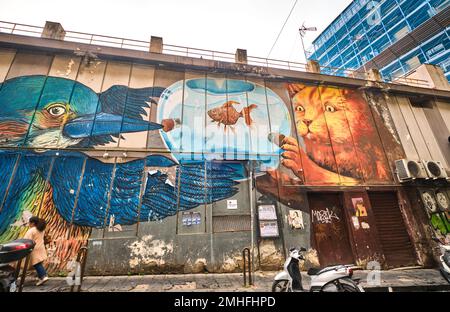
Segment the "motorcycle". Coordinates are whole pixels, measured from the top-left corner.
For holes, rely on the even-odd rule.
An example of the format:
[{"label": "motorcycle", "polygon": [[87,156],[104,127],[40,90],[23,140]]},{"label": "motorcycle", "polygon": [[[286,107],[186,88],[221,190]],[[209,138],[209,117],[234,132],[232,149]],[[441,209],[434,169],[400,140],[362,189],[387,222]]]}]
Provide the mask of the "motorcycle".
[{"label": "motorcycle", "polygon": [[30,254],[34,248],[35,244],[33,240],[25,239],[19,239],[6,243],[0,245],[0,292],[15,292],[17,289],[16,278],[17,280],[16,272],[16,268],[15,268],[9,264],[15,262],[24,258]]},{"label": "motorcycle", "polygon": [[439,265],[442,276],[450,283],[450,245],[446,244],[438,238],[433,236],[433,240],[437,242],[440,245],[438,245],[441,252],[441,256],[439,257],[440,261]]},{"label": "motorcycle", "polygon": [[[352,278],[353,274],[353,265],[336,265],[318,269],[313,268],[309,269],[307,273],[311,278],[311,285],[309,291],[313,292],[364,292],[364,289],[359,284],[359,279]],[[301,253],[307,250],[304,248],[291,248],[289,251],[289,256],[284,265],[284,270],[276,275],[272,287],[272,292],[298,292],[307,291],[309,290],[303,288],[301,275],[299,269],[299,261],[305,259]]]}]

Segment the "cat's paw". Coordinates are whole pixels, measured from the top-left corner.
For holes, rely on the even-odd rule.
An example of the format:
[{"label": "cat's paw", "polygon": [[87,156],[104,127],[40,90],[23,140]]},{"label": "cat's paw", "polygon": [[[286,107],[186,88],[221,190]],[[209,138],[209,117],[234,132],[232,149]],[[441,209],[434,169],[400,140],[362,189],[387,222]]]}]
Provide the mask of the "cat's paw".
[{"label": "cat's paw", "polygon": [[300,154],[301,152],[296,139],[291,137],[285,137],[282,142],[281,148],[285,151],[280,155],[284,158],[280,161],[285,167],[291,169],[294,174],[298,177],[302,178],[302,171],[303,171],[301,158]]}]

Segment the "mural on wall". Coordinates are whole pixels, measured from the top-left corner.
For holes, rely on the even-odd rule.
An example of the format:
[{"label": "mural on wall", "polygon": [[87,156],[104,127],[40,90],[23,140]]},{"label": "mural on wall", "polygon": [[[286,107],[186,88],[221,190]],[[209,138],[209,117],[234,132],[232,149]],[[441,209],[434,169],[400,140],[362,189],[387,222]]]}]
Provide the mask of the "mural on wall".
[{"label": "mural on wall", "polygon": [[[0,242],[21,237],[26,230],[26,221],[32,215],[39,215],[49,221],[48,231],[53,240],[50,250],[50,270],[64,270],[68,260],[72,259],[89,237],[93,228],[120,231],[123,226],[163,219],[183,211],[229,198],[237,193],[237,187],[246,177],[244,166],[246,161],[252,161],[258,191],[292,207],[305,207],[296,189],[284,186],[315,185],[353,185],[363,183],[388,183],[392,181],[388,163],[369,107],[362,94],[356,91],[330,87],[283,84],[278,93],[263,84],[237,79],[197,77],[159,86],[135,88],[116,84],[102,92],[97,93],[82,83],[69,79],[39,75],[10,78],[0,85],[0,231]],[[161,152],[145,151],[142,158],[94,156],[91,151],[114,150],[119,140],[125,143],[129,133],[151,132],[142,150],[152,146],[152,140],[160,140],[167,150]],[[153,120],[149,121],[147,109],[152,106],[158,107]],[[335,216],[328,212],[315,216],[324,220],[333,220]],[[279,92],[284,92],[288,101],[283,99]],[[225,164],[220,160],[239,161]]]},{"label": "mural on wall", "polygon": [[308,86],[297,84],[289,84],[288,88],[292,103],[295,119],[295,123],[301,145],[292,137],[285,138],[283,148],[287,151],[282,155],[286,158],[282,163],[292,170],[297,176],[302,177],[308,182],[325,184],[330,183],[353,184],[360,183],[364,180],[381,182],[392,181],[387,161],[375,126],[372,121],[370,109],[362,95],[358,91],[325,86]]},{"label": "mural on wall", "polygon": [[[150,96],[155,96],[155,92],[162,93],[160,88],[148,88],[135,90],[120,86],[116,86],[99,95],[80,83],[61,78],[38,76],[29,76],[5,81],[0,91],[0,124],[3,147],[21,146],[38,148],[34,151],[11,152],[4,148],[0,155],[1,172],[12,173],[1,177],[0,192],[2,198],[0,214],[0,242],[22,237],[26,229],[21,221],[25,216],[38,215],[45,217],[49,224],[49,235],[63,244],[55,247],[61,257],[74,256],[81,243],[80,239],[87,239],[89,227],[104,228],[112,218],[116,224],[127,225],[142,221],[158,220],[174,214],[179,210],[187,210],[202,204],[211,203],[231,196],[236,193],[236,179],[240,178],[239,173],[235,168],[213,162],[200,162],[185,166],[160,155],[149,155],[144,159],[112,164],[71,151],[49,151],[42,148],[80,147],[92,147],[108,143],[121,133],[162,129],[162,125],[142,120],[140,115],[145,113],[143,107]],[[172,181],[164,170],[150,170],[145,173],[145,168],[160,168],[175,167],[175,175]],[[139,198],[143,176],[146,182],[139,206]],[[77,245],[67,246],[67,242]],[[124,105],[128,109],[123,113]]]}]

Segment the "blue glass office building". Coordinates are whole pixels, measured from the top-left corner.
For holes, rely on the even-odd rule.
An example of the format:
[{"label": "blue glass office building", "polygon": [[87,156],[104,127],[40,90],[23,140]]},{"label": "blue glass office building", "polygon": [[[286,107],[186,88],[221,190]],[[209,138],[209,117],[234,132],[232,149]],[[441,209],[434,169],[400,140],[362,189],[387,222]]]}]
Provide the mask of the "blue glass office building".
[{"label": "blue glass office building", "polygon": [[352,69],[379,68],[385,80],[391,80],[409,73],[423,63],[434,64],[441,66],[450,82],[450,0],[381,0],[377,1],[361,0],[355,0],[318,36],[309,52],[308,58],[316,60],[323,66],[332,67],[323,69],[323,73],[345,75],[344,69]]}]

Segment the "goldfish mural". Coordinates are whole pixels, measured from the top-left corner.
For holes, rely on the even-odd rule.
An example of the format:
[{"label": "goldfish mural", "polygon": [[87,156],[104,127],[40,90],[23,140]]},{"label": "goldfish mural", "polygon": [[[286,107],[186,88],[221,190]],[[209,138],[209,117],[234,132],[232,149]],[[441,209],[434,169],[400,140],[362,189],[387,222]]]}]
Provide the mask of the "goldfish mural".
[{"label": "goldfish mural", "polygon": [[[195,78],[178,81],[168,86],[137,88],[115,85],[100,94],[79,82],[67,78],[32,75],[8,79],[0,85],[0,213],[0,243],[20,237],[27,231],[24,226],[30,215],[39,215],[48,221],[49,233],[53,240],[49,263],[51,271],[62,271],[90,236],[92,229],[104,229],[112,224],[125,225],[162,220],[179,212],[230,198],[238,192],[238,186],[246,177],[244,168],[247,161],[253,163],[258,191],[281,202],[298,201],[298,192],[282,185],[354,185],[364,183],[391,183],[392,176],[369,106],[360,92],[331,87],[284,84],[282,89],[289,101],[283,100],[280,94],[261,84],[239,79]],[[125,159],[114,156],[113,160],[91,155],[94,150],[114,150],[111,144],[127,140],[128,133],[148,132],[165,147],[163,152],[148,151],[149,144],[140,147],[145,156]],[[147,109],[153,105],[157,110],[153,120],[149,121]],[[220,163],[232,159],[235,163]]]}]

